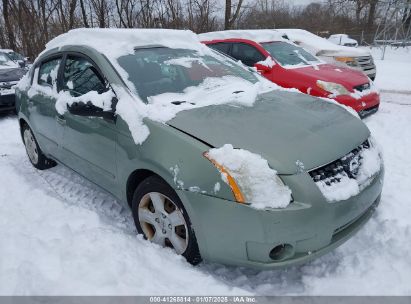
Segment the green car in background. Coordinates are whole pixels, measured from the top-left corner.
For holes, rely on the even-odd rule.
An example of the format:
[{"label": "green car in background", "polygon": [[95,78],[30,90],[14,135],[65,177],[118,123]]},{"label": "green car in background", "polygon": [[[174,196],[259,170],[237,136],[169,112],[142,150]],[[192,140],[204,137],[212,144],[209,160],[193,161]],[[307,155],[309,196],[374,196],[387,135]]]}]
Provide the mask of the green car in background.
[{"label": "green car in background", "polygon": [[112,194],[131,208],[138,232],[150,241],[173,249],[194,265],[203,260],[233,265],[241,265],[264,269],[286,266],[307,261],[331,250],[348,239],[366,223],[379,203],[384,172],[381,156],[365,124],[341,107],[303,94],[281,90],[260,90],[261,77],[202,45],[193,33],[186,31],[158,30],[81,30],[70,31],[49,46],[36,60],[27,76],[21,81],[16,92],[16,100],[21,133],[31,164],[40,170],[53,167],[57,163],[64,164]]}]

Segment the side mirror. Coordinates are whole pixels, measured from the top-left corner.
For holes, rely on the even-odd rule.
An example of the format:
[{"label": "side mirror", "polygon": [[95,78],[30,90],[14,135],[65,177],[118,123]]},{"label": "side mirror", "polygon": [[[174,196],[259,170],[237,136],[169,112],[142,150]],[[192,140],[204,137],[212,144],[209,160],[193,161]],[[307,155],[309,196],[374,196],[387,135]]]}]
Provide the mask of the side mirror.
[{"label": "side mirror", "polygon": [[67,106],[69,113],[73,114],[74,115],[92,117],[101,117],[109,120],[114,121],[116,120],[115,111],[115,105],[116,105],[118,101],[116,97],[114,97],[112,101],[112,110],[110,111],[105,111],[101,108],[94,105],[90,102],[85,103],[81,102],[75,102],[70,105]]},{"label": "side mirror", "polygon": [[262,72],[266,73],[271,71],[272,69],[273,68],[266,65],[260,63],[256,63],[254,66],[257,70],[258,72]]},{"label": "side mirror", "polygon": [[18,60],[17,62],[21,68],[24,68],[26,66],[26,62],[22,60]]}]

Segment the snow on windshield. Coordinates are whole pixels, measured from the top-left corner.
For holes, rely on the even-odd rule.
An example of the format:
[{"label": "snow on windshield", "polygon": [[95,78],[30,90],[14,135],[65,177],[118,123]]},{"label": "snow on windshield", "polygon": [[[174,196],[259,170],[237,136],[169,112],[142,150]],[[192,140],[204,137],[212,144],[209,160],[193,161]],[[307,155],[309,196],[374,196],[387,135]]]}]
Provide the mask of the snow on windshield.
[{"label": "snow on windshield", "polygon": [[299,67],[311,65],[316,65],[324,63],[316,57],[312,55],[306,51],[302,48],[295,45],[287,42],[280,42],[272,42],[262,43],[262,45],[281,66],[286,67]]},{"label": "snow on windshield", "polygon": [[5,54],[0,52],[0,69],[5,68],[14,68],[18,67],[18,65],[10,59],[8,55]]}]

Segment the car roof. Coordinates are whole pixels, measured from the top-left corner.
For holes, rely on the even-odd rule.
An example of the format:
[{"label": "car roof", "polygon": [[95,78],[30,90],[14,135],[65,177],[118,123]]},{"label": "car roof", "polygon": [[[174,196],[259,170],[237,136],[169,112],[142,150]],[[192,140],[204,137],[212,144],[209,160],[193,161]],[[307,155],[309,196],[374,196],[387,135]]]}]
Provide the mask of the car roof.
[{"label": "car roof", "polygon": [[173,48],[191,49],[199,51],[203,50],[207,47],[200,43],[198,36],[189,30],[152,29],[95,29],[75,29],[58,36],[47,43],[45,52],[55,48],[60,49],[69,46],[85,46],[93,49],[105,55],[109,58],[117,58],[123,55],[134,53],[134,49],[138,47],[151,46],[155,43],[155,45]]},{"label": "car roof", "polygon": [[203,41],[219,40],[232,39],[242,39],[251,40],[259,43],[273,41],[284,41],[291,42],[284,38],[282,33],[275,30],[269,29],[264,29],[260,30],[238,30],[218,31],[199,34],[200,39]]}]

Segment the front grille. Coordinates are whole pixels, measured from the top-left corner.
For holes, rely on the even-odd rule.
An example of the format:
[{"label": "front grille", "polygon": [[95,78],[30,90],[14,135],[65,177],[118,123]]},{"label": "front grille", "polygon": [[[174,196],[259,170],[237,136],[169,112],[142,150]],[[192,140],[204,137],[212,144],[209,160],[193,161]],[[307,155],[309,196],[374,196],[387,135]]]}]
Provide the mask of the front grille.
[{"label": "front grille", "polygon": [[354,87],[354,89],[361,92],[366,90],[370,89],[371,86],[370,83],[364,83],[366,84],[359,85]]},{"label": "front grille", "polygon": [[360,56],[362,57],[357,57],[356,59],[358,66],[360,66],[362,70],[367,71],[375,69],[375,65],[372,56]]},{"label": "front grille", "polygon": [[8,82],[0,82],[0,89],[10,89],[18,83],[17,81],[12,81]]},{"label": "front grille", "polygon": [[318,182],[322,181],[328,186],[332,185],[331,184],[340,182],[342,178],[346,177],[354,179],[357,177],[361,164],[362,159],[361,152],[365,149],[369,149],[370,145],[368,139],[366,141],[356,148],[351,151],[341,158],[333,162],[319,168],[313,170],[309,172],[310,175],[314,182]]}]

